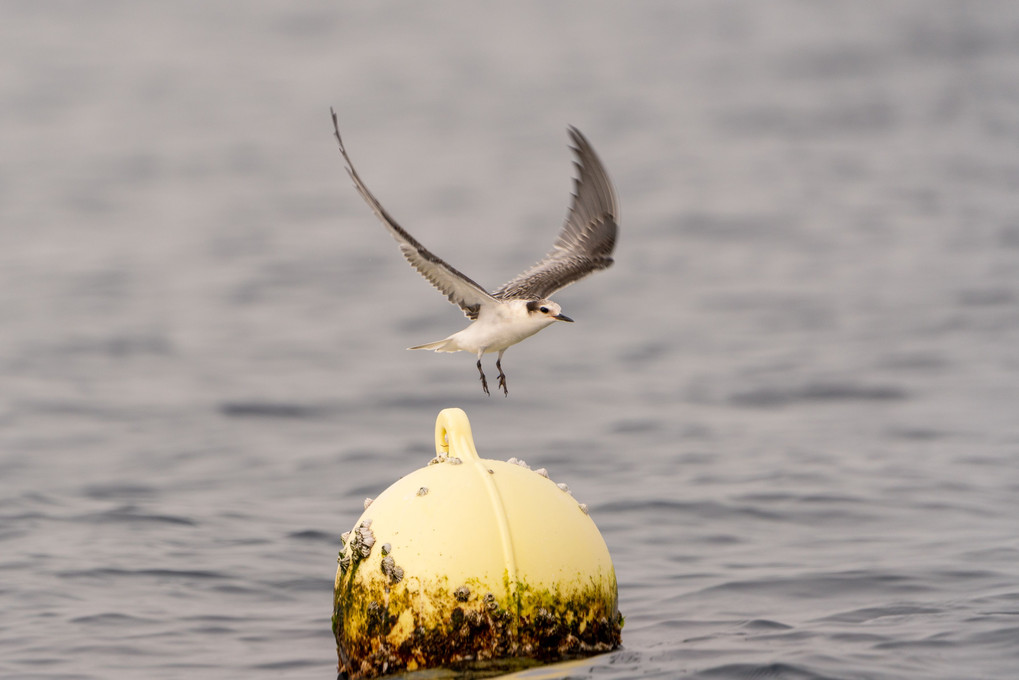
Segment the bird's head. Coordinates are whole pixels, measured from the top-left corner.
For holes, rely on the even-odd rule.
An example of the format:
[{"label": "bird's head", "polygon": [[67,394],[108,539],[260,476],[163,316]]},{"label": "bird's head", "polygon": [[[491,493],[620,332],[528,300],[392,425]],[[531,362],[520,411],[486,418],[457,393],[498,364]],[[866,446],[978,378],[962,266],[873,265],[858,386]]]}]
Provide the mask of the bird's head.
[{"label": "bird's head", "polygon": [[560,306],[556,303],[550,300],[544,299],[532,300],[527,302],[526,306],[528,314],[535,318],[546,317],[551,321],[557,321],[574,322],[571,318],[562,314]]}]

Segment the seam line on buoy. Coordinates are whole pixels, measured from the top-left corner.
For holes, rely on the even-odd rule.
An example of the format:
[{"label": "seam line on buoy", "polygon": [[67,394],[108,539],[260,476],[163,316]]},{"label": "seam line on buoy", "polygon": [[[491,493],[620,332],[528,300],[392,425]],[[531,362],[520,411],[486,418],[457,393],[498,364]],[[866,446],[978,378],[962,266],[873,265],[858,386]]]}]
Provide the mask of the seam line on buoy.
[{"label": "seam line on buoy", "polygon": [[518,574],[514,547],[509,527],[506,510],[498,488],[486,465],[480,459],[474,463],[474,469],[485,485],[488,493],[500,535],[509,583],[509,595],[512,600],[518,579]]}]

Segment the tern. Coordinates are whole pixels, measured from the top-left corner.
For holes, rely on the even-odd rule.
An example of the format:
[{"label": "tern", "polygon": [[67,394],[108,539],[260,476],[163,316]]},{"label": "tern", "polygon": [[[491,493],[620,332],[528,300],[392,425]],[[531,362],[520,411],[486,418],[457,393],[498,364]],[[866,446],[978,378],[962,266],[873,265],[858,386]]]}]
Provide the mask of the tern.
[{"label": "tern", "polygon": [[472,324],[442,340],[408,348],[449,352],[466,351],[476,356],[483,392],[490,394],[481,359],[485,353],[497,353],[498,386],[509,396],[501,361],[506,349],[558,321],[573,322],[571,318],[563,314],[560,305],[549,299],[554,292],[596,271],[610,267],[617,235],[619,211],[616,195],[605,169],[586,138],[573,126],[568,127],[577,174],[567,216],[553,248],[538,262],[491,293],[428,250],[393,219],[361,179],[349,157],[340,134],[336,113],[330,108],[337,143],[354,186],[371,209],[396,240],[404,256],[417,271],[461,310]]}]

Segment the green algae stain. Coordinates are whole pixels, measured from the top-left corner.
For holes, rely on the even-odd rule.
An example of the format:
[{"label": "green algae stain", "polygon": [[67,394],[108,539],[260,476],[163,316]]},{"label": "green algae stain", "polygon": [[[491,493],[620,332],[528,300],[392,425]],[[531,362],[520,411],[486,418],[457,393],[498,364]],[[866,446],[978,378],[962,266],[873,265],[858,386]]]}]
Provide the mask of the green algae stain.
[{"label": "green algae stain", "polygon": [[620,645],[623,618],[618,612],[615,574],[590,576],[580,587],[535,588],[524,582],[511,582],[508,573],[503,574],[501,592],[493,592],[477,579],[452,584],[444,577],[426,580],[405,576],[394,584],[375,560],[355,559],[338,573],[334,595],[333,630],[337,642],[340,671],[351,678],[370,678],[389,673],[427,668],[469,666],[476,671],[486,667],[505,673],[506,664],[497,660],[536,660],[542,663],[608,652]]}]

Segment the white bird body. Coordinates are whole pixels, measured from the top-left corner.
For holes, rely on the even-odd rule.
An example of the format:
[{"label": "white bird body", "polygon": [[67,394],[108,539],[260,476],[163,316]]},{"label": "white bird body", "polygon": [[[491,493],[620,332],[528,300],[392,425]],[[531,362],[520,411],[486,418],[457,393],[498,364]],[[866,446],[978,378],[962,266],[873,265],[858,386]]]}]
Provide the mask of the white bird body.
[{"label": "white bird body", "polygon": [[491,293],[429,251],[395,221],[368,189],[354,168],[340,136],[336,114],[332,112],[336,140],[356,189],[395,239],[408,262],[452,302],[460,307],[472,323],[462,330],[442,340],[409,348],[449,352],[465,351],[477,355],[477,365],[485,394],[489,393],[481,361],[482,354],[498,353],[499,386],[508,395],[501,359],[507,348],[531,336],[557,321],[574,321],[561,313],[560,305],[547,298],[554,292],[598,270],[610,266],[617,233],[618,205],[614,190],[602,164],[583,135],[573,127],[568,129],[577,159],[574,164],[579,172],[566,221],[551,251],[539,262]]},{"label": "white bird body", "polygon": [[509,300],[502,304],[482,306],[479,312],[478,319],[462,330],[442,340],[409,348],[413,350],[420,349],[429,349],[438,352],[450,352],[464,351],[478,356],[488,353],[505,351],[509,347],[537,333],[558,320],[546,314],[531,314],[527,309],[527,300]]}]

